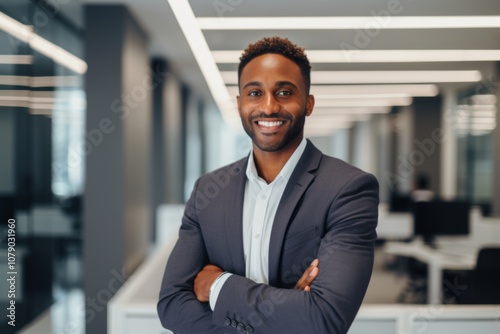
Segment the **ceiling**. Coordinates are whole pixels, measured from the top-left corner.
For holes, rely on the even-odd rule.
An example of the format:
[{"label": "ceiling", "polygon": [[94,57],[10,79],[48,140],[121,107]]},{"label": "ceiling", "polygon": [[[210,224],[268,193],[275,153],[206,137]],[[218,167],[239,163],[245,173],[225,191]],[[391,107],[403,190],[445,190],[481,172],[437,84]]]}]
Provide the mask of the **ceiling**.
[{"label": "ceiling", "polygon": [[[496,0],[418,0],[309,0],[190,0],[189,4],[196,18],[185,17],[177,13],[177,18],[168,0],[83,0],[87,4],[126,4],[149,35],[152,54],[168,58],[174,72],[198,94],[212,100],[216,94],[220,94],[218,86],[206,81],[207,72],[199,65],[207,60],[196,61],[195,54],[203,54],[203,43],[195,44],[193,52],[181,27],[182,23],[195,23],[199,18],[208,17],[217,18],[216,22],[235,17],[325,17],[339,17],[346,16],[365,17],[368,24],[384,19],[389,21],[378,21],[379,26],[410,16],[489,16],[500,15],[500,2]],[[202,35],[210,51],[231,50],[240,52],[250,43],[265,36],[279,35],[290,39],[307,50],[346,50],[356,51],[383,50],[500,50],[500,29],[497,24],[494,28],[398,29],[377,29],[370,31],[362,28],[330,30],[312,29],[308,30],[280,29],[280,21],[276,22],[276,30],[257,30],[261,22],[255,18],[255,25],[247,30],[203,30]],[[416,71],[429,70],[479,70],[484,77],[489,77],[494,69],[494,61],[474,61],[406,62],[402,60],[397,62],[329,63],[313,63],[313,71],[331,71],[412,70]],[[218,63],[215,67],[221,71],[235,71],[237,66],[236,61],[232,63]],[[461,88],[474,85],[470,82],[460,83],[445,83],[438,83],[440,90],[444,87]],[[220,106],[220,97],[215,96],[215,102]],[[170,1],[177,4],[186,2],[185,0]],[[304,20],[297,18],[297,25]]]}]

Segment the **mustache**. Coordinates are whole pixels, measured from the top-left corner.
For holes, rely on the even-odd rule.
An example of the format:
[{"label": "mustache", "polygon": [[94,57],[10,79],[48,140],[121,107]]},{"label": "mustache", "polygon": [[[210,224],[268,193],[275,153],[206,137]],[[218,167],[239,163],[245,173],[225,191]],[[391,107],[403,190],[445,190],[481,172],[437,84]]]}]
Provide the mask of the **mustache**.
[{"label": "mustache", "polygon": [[253,115],[249,116],[248,120],[251,122],[258,118],[261,119],[283,119],[291,121],[293,120],[293,118],[290,114],[280,113],[271,113],[273,114],[259,113],[261,114]]}]

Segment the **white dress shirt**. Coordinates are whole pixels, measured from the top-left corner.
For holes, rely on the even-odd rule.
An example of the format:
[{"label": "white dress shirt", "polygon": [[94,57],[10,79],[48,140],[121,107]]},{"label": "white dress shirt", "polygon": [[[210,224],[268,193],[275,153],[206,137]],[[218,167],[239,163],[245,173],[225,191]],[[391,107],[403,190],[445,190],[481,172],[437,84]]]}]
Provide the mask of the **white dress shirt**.
[{"label": "white dress shirt", "polygon": [[[263,283],[268,284],[269,272],[268,264],[269,248],[272,227],[275,215],[282,196],[289,179],[305,149],[307,141],[304,138],[297,148],[286,163],[276,178],[269,184],[258,175],[254,160],[253,151],[250,153],[246,171],[247,179],[244,196],[243,211],[243,242],[246,277],[258,283]],[[214,310],[217,298],[224,283],[231,275],[231,273],[225,273],[215,280],[211,287],[209,299],[211,309]]]}]

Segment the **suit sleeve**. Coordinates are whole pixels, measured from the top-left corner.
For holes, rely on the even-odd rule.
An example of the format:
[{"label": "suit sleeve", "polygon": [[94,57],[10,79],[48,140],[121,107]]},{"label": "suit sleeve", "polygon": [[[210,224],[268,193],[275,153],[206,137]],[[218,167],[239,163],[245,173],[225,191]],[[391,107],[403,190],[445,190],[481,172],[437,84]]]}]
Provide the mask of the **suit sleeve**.
[{"label": "suit sleeve", "polygon": [[215,324],[223,326],[227,319],[234,319],[252,328],[254,333],[270,334],[275,333],[346,333],[354,319],[364,297],[372,273],[378,211],[378,183],[373,175],[364,173],[356,176],[344,186],[332,203],[327,215],[327,229],[318,251],[320,273],[311,286],[311,292],[277,288],[263,284],[258,284],[244,277],[233,275],[226,281],[220,292],[214,312],[213,320]]},{"label": "suit sleeve", "polygon": [[158,314],[163,327],[179,334],[200,334],[221,333],[222,329],[212,323],[212,311],[207,303],[200,303],[193,292],[194,280],[198,272],[209,262],[202,235],[197,218],[197,201],[196,196],[197,182],[187,203],[179,233],[179,238],[171,254],[167,263],[161,287],[157,309]]}]

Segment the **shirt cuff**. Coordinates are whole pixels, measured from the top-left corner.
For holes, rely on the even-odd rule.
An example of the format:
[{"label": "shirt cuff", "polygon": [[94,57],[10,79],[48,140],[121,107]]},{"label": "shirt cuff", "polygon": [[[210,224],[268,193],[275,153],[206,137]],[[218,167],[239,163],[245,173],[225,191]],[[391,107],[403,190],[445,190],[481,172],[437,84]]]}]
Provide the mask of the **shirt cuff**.
[{"label": "shirt cuff", "polygon": [[217,299],[220,292],[223,286],[226,281],[232,274],[226,272],[220,276],[213,282],[211,287],[210,289],[209,302],[210,308],[214,311]]}]

